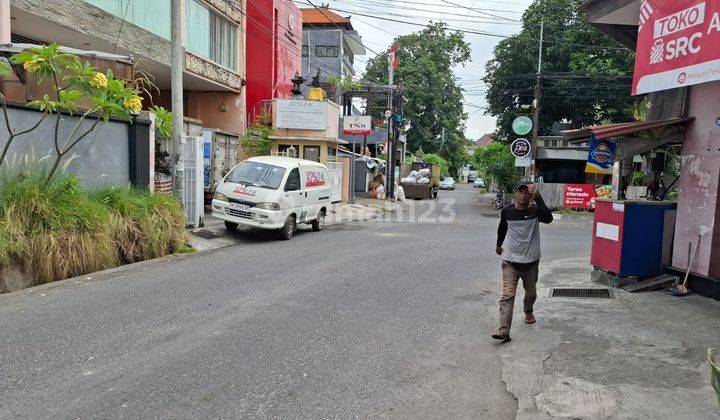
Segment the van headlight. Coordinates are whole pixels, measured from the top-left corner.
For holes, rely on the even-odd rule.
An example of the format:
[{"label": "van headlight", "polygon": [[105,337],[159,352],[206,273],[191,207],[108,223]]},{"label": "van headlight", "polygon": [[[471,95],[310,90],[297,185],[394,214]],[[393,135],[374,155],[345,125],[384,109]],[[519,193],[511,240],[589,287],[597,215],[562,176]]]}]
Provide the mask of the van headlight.
[{"label": "van headlight", "polygon": [[260,209],[275,211],[281,210],[280,209],[280,207],[278,203],[272,202],[260,202],[262,203],[258,203],[253,207]]},{"label": "van headlight", "polygon": [[214,194],[214,198],[215,200],[229,202],[229,200],[227,196],[221,193],[216,191]]}]

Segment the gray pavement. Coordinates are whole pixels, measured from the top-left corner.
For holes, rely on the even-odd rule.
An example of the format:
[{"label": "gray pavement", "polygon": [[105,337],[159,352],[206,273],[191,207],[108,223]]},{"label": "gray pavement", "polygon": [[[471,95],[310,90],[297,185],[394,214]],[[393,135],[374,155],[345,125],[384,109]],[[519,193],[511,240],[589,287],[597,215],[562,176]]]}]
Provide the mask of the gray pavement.
[{"label": "gray pavement", "polygon": [[498,344],[488,337],[497,326],[500,260],[493,254],[497,217],[468,185],[460,185],[457,191],[441,193],[440,201],[406,202],[403,211],[369,221],[335,225],[318,234],[305,229],[290,241],[275,241],[270,234],[233,233],[234,245],[209,252],[170,258],[0,296],[0,418],[345,418],[349,417],[436,418],[720,418],[704,362],[704,350],[720,342],[720,303],[697,297],[674,298],[660,292],[634,295],[615,290],[615,299],[600,301],[548,298],[548,287],[589,283],[588,255],[591,226],[588,218],[563,219],[542,228],[543,256],[536,326],[524,325],[518,309],[510,343]]}]

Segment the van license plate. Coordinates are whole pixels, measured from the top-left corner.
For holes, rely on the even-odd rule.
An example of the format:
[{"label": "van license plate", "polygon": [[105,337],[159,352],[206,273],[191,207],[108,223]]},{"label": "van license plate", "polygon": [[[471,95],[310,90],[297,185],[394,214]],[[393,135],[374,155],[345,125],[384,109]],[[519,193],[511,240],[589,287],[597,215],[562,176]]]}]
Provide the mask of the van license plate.
[{"label": "van license plate", "polygon": [[234,203],[230,203],[230,205],[229,205],[231,209],[236,210],[247,211],[249,208],[250,207],[244,204]]}]

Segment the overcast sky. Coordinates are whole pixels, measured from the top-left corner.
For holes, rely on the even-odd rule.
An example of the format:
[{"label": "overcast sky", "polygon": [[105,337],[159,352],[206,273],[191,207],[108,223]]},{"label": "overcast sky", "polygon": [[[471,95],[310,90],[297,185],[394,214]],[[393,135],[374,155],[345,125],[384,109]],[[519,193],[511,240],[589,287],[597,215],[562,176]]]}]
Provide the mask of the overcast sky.
[{"label": "overcast sky", "polygon": [[[350,15],[353,26],[360,34],[366,47],[376,52],[386,51],[395,36],[408,34],[422,29],[421,26],[384,20],[389,19],[425,25],[429,20],[446,22],[449,27],[508,36],[519,32],[521,27],[515,20],[520,20],[523,12],[533,0],[419,0],[415,1],[395,0],[309,0],[317,6],[329,3],[330,7],[342,10],[335,12],[345,16]],[[465,39],[472,47],[472,62],[455,70],[465,90],[465,110],[470,116],[467,122],[466,136],[476,139],[484,134],[495,130],[495,118],[484,114],[482,107],[486,105],[485,96],[485,87],[480,80],[484,74],[485,64],[492,56],[493,47],[503,38],[493,36],[470,34],[465,33]],[[359,74],[363,73],[367,60],[376,55],[369,49],[365,57],[356,57],[356,68]],[[295,0],[298,7],[305,8],[312,7],[307,0]],[[371,15],[376,17],[362,16]]]}]

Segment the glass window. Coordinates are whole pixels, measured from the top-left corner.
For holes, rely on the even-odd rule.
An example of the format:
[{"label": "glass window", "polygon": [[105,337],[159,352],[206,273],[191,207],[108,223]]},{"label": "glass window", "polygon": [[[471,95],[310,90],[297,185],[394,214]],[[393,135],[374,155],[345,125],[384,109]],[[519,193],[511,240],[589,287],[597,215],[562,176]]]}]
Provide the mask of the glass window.
[{"label": "glass window", "polygon": [[325,57],[327,53],[327,47],[323,46],[316,46],[315,49],[315,55],[318,57]]},{"label": "glass window", "polygon": [[326,56],[329,57],[338,57],[339,55],[339,47],[335,46],[327,46],[326,49]]},{"label": "glass window", "polygon": [[300,169],[296,168],[289,173],[286,183],[285,187],[285,191],[293,191],[300,190],[300,184],[301,186],[299,170]]},{"label": "glass window", "polygon": [[305,57],[309,56],[309,46],[307,45],[303,45],[302,48],[302,56],[306,56]]},{"label": "glass window", "polygon": [[227,176],[225,181],[263,188],[270,189],[278,189],[286,169],[272,165],[249,161],[244,161],[233,169]]},{"label": "glass window", "polygon": [[335,147],[329,146],[328,147],[328,156],[331,157],[337,157],[337,150]]},{"label": "glass window", "polygon": [[170,38],[170,6],[171,0],[85,0],[86,2],[95,6],[117,17],[122,18],[124,17],[126,21],[157,35],[169,40]]},{"label": "glass window", "polygon": [[303,159],[310,160],[318,162],[320,162],[320,147],[318,146],[304,146],[303,151]]},{"label": "glass window", "polygon": [[185,39],[186,47],[189,51],[211,60],[229,69],[235,70],[237,66],[237,26],[211,10],[203,4],[195,0],[188,0],[186,4],[186,30]]}]

